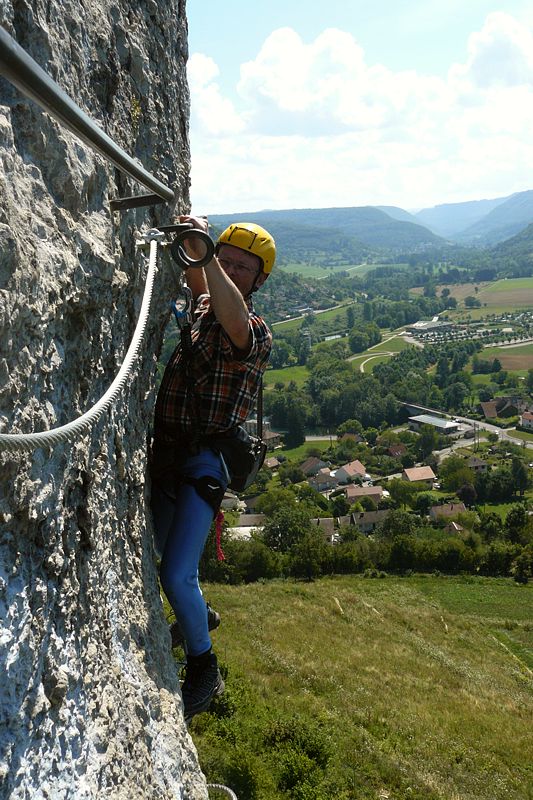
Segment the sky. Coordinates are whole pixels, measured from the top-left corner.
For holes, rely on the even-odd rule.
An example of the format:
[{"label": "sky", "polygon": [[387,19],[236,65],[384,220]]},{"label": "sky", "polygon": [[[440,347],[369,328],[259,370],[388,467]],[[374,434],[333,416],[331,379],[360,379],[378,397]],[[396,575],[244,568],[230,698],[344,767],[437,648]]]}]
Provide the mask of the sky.
[{"label": "sky", "polygon": [[414,210],[439,204],[506,196],[533,188],[533,2],[526,0],[272,0],[186,0],[189,35],[188,77],[191,96],[191,196],[193,212],[200,214],[229,213],[274,209],[388,205]]}]

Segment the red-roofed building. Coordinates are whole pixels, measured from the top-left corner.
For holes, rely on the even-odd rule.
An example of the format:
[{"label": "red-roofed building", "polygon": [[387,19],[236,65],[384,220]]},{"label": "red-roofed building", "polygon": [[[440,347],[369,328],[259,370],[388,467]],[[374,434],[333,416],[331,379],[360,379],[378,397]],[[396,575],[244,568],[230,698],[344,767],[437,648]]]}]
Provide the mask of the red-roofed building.
[{"label": "red-roofed building", "polygon": [[422,466],[420,467],[416,467],[404,469],[402,475],[402,479],[411,483],[418,482],[425,483],[427,486],[432,487],[433,483],[436,479],[436,476],[430,466]]},{"label": "red-roofed building", "polygon": [[355,460],[336,469],[336,478],[339,483],[347,483],[356,478],[364,478],[366,474],[366,469],[362,463],[359,460]]},{"label": "red-roofed building", "polygon": [[378,504],[383,495],[383,487],[379,486],[359,486],[352,484],[346,487],[346,497],[349,503],[353,503],[364,497],[371,497]]}]

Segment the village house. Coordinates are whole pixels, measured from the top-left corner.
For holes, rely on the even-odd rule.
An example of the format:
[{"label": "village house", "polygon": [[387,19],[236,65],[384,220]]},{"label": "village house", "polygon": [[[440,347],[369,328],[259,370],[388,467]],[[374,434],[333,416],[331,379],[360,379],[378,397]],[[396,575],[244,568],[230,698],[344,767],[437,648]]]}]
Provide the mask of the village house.
[{"label": "village house", "polygon": [[402,473],[402,479],[411,483],[418,482],[423,483],[430,488],[432,488],[433,482],[437,479],[431,467],[427,466],[422,466],[420,467],[416,467],[404,469]]},{"label": "village house", "polygon": [[485,473],[488,469],[488,463],[481,459],[475,456],[470,456],[472,457],[468,458],[466,463],[468,467],[476,473]]},{"label": "village house", "polygon": [[336,538],[335,523],[335,518],[311,518],[311,523],[321,528],[324,535],[325,540],[329,543],[333,543]]},{"label": "village house", "polygon": [[481,410],[486,419],[496,418],[506,418],[518,415],[519,411],[519,404],[515,397],[499,397],[480,403]]},{"label": "village house", "polygon": [[395,443],[397,444],[390,445],[387,449],[387,454],[393,458],[400,458],[407,453],[407,447],[402,443]]},{"label": "village house", "polygon": [[240,514],[237,523],[234,527],[228,528],[228,532],[232,538],[245,540],[250,539],[253,531],[255,530],[262,531],[262,530],[267,518],[264,514]]},{"label": "village house", "polygon": [[379,486],[360,486],[353,484],[351,484],[346,487],[345,494],[347,500],[351,503],[357,502],[359,500],[364,497],[370,497],[378,504],[384,493],[383,487]]},{"label": "village house", "polygon": [[266,458],[264,462],[264,465],[267,469],[274,470],[280,467],[280,461],[275,457],[268,457],[270,458]]},{"label": "village house", "polygon": [[366,474],[366,469],[362,463],[357,459],[338,468],[334,474],[339,484],[343,484],[348,483],[357,478],[363,479],[367,473]]},{"label": "village house", "polygon": [[299,465],[304,474],[308,477],[312,475],[316,475],[318,471],[328,466],[326,462],[315,456],[311,456]]},{"label": "village house", "polygon": [[336,518],[337,527],[339,528],[341,527],[353,525],[353,521],[351,513],[346,515],[342,515]]},{"label": "village house", "polygon": [[463,513],[467,510],[463,502],[456,503],[451,503],[433,506],[429,510],[429,516],[433,521],[437,521],[440,519],[449,519],[456,516],[461,513]]},{"label": "village house", "polygon": [[342,435],[339,440],[340,442],[351,441],[356,443],[360,443],[364,441],[363,437],[357,433],[349,433],[347,432]]},{"label": "village house", "polygon": [[335,488],[338,484],[336,476],[331,473],[329,467],[324,467],[318,471],[315,475],[311,476],[308,480],[309,485],[311,486],[319,492],[326,491]]},{"label": "village house", "polygon": [[358,512],[354,512],[351,516],[352,520],[352,524],[356,526],[362,533],[367,534],[372,533],[375,529],[384,519],[388,515],[388,510],[381,510]]},{"label": "village house", "polygon": [[526,411],[521,414],[520,421],[520,426],[524,428],[533,429],[533,413],[529,411]]},{"label": "village house", "polygon": [[456,534],[461,533],[464,529],[460,524],[455,521],[451,521],[447,523],[444,529],[445,532],[449,534]]},{"label": "village house", "polygon": [[269,452],[281,446],[282,442],[282,437],[280,433],[270,430],[263,430],[262,438],[266,445]]}]

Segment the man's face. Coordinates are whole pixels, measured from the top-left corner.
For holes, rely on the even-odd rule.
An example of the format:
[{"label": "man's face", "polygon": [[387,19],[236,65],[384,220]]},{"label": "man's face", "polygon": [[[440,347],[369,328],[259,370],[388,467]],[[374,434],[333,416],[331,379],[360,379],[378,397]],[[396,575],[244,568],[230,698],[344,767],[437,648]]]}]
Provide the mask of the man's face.
[{"label": "man's face", "polygon": [[260,287],[265,280],[267,276],[261,272],[261,263],[259,258],[254,254],[228,244],[223,244],[219,247],[218,260],[227,275],[241,292],[245,298],[250,294],[253,287]]}]

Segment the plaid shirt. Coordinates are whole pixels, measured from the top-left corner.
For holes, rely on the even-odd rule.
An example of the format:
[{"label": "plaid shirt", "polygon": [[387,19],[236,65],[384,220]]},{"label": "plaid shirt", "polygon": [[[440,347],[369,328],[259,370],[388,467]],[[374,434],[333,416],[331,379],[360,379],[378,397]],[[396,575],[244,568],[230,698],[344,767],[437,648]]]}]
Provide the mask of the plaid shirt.
[{"label": "plaid shirt", "polygon": [[198,300],[192,332],[192,354],[189,365],[193,375],[194,392],[192,397],[188,397],[186,374],[181,345],[177,346],[168,362],[158,394],[155,409],[155,436],[162,439],[174,439],[192,434],[198,427],[204,436],[225,431],[245,421],[252,409],[259,387],[260,380],[267,366],[272,344],[272,334],[263,319],[250,308],[249,321],[252,341],[249,351],[243,356],[237,351],[212,311],[209,296],[203,294]]}]

